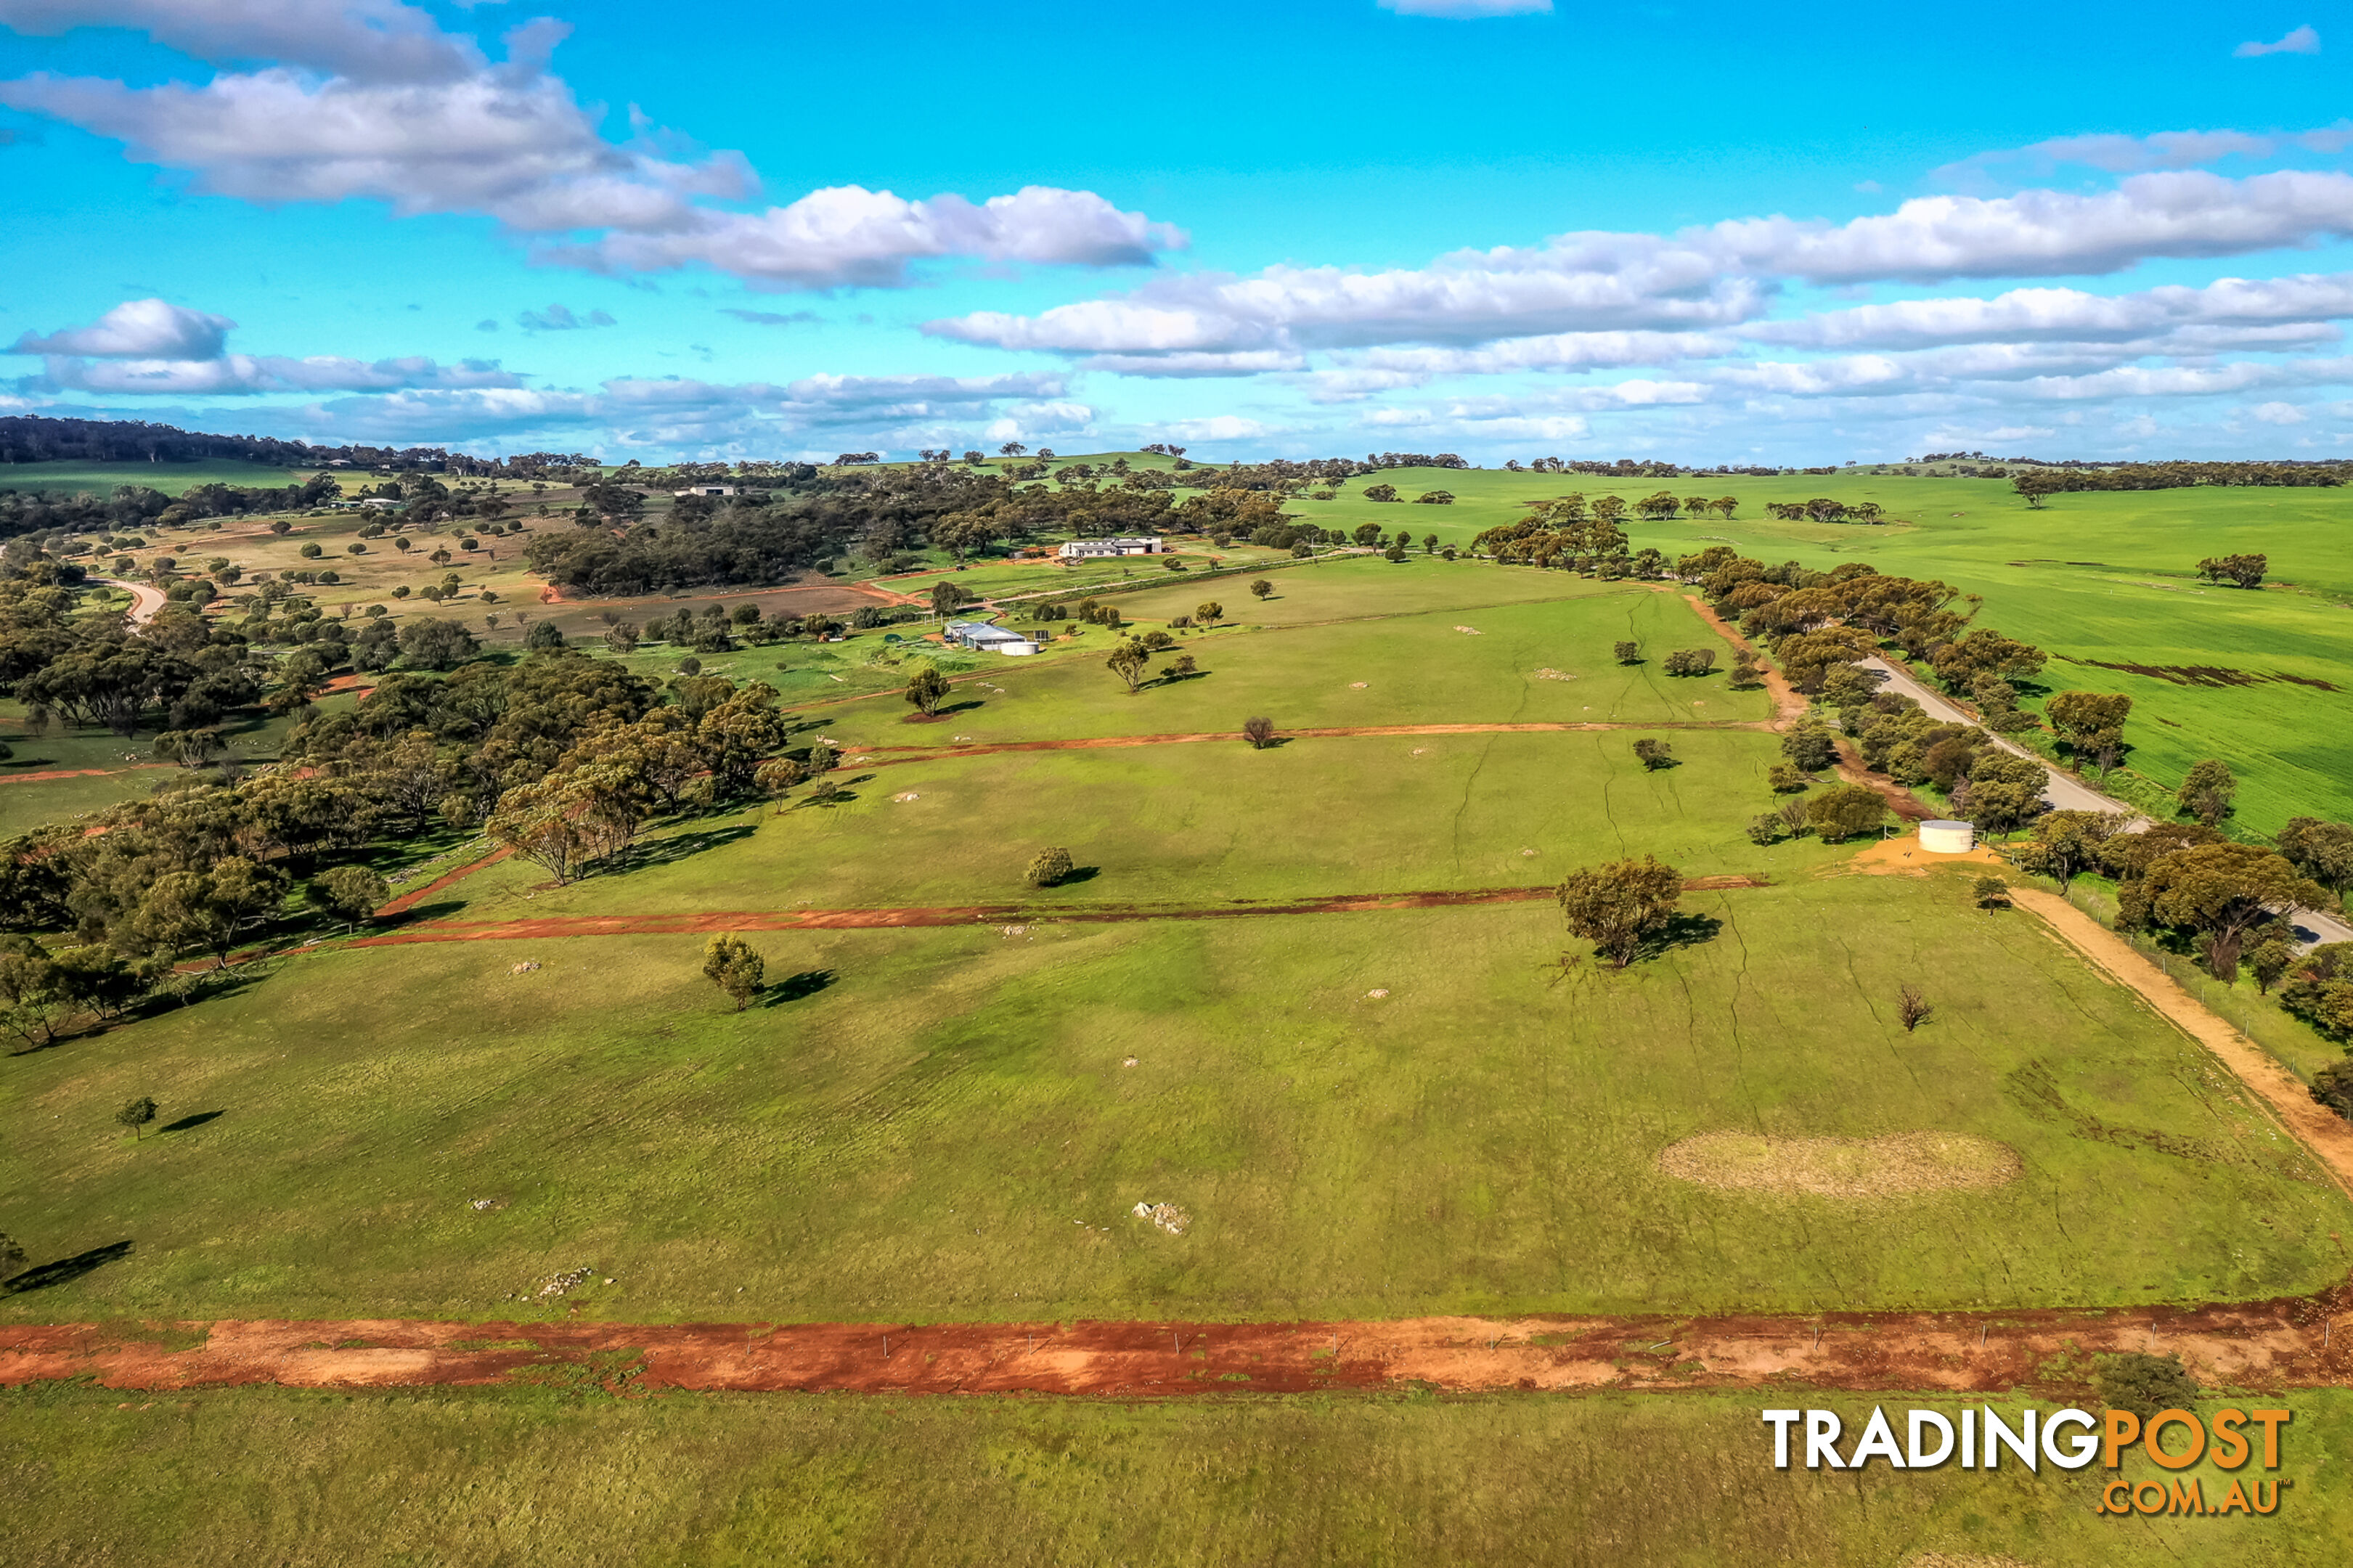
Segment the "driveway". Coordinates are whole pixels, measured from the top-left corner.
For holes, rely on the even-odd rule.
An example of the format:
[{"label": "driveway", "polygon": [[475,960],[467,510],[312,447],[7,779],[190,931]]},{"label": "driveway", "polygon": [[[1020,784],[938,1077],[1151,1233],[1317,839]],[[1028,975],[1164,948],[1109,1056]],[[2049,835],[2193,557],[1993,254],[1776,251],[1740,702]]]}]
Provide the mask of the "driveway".
[{"label": "driveway", "polygon": [[[2100,794],[2077,778],[2015,743],[1996,735],[1992,743],[2013,754],[2030,758],[2046,768],[2047,783],[2043,797],[2053,809],[2116,813],[2126,817],[2126,832],[2139,832],[2151,826],[2151,819],[2127,805]],[[1977,721],[1901,668],[1876,655],[1858,661],[1864,668],[1883,674],[1885,687],[1915,700],[1934,719],[1973,725]],[[2322,942],[2353,942],[2353,923],[2322,911],[2298,909],[2292,915],[2299,937],[2306,946]]]},{"label": "driveway", "polygon": [[167,602],[165,595],[162,591],[148,584],[124,580],[92,577],[87,581],[121,589],[132,595],[134,602],[127,616],[132,626],[142,626],[153,619]]}]

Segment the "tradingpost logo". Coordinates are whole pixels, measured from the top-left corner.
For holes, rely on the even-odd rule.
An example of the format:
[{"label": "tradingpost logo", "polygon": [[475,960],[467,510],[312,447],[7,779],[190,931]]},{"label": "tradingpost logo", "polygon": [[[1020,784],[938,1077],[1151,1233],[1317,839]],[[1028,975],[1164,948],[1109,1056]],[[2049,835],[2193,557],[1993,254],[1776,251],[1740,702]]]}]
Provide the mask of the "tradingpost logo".
[{"label": "tradingpost logo", "polygon": [[2144,1421],[2131,1411],[2110,1408],[2097,1414],[2068,1406],[2044,1415],[2031,1405],[2020,1412],[2014,1426],[1991,1406],[1961,1409],[1957,1425],[1943,1412],[1916,1408],[1902,1413],[1905,1436],[1900,1443],[1886,1410],[1875,1405],[1859,1436],[1842,1455],[1843,1418],[1831,1410],[1765,1409],[1761,1420],[1771,1428],[1774,1468],[1861,1470],[1875,1458],[1896,1469],[1938,1469],[1957,1460],[1960,1469],[1997,1469],[2005,1458],[2037,1474],[2043,1463],[2071,1473],[2094,1465],[2116,1471],[2135,1447],[2166,1472],[2181,1472],[2202,1460],[2231,1475],[2228,1490],[2210,1497],[2203,1478],[2106,1482],[2094,1509],[2102,1515],[2271,1515],[2278,1510],[2284,1480],[2270,1474],[2238,1474],[2253,1460],[2261,1472],[2277,1472],[2290,1410],[2221,1408],[2209,1422],[2188,1409],[2166,1409]]}]

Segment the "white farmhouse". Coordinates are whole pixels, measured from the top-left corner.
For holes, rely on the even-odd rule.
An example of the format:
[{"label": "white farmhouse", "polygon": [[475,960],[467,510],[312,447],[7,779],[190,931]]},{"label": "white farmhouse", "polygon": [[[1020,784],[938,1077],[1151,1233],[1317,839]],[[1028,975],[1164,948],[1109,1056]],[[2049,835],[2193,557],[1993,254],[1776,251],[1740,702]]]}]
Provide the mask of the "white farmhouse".
[{"label": "white farmhouse", "polygon": [[1009,656],[1025,656],[1039,651],[1039,643],[1017,632],[990,623],[972,621],[949,621],[944,626],[944,639],[946,643],[979,651],[992,651]]},{"label": "white farmhouse", "polygon": [[1162,552],[1166,550],[1164,540],[1156,536],[1071,541],[1061,545],[1058,553],[1063,560],[1072,560],[1147,554]]}]

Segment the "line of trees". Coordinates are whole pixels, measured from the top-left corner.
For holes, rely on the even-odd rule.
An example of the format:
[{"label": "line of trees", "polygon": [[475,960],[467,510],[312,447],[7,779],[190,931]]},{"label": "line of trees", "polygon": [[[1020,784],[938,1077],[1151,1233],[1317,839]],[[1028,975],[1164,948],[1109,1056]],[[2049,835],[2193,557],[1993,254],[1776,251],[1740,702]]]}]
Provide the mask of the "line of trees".
[{"label": "line of trees", "polygon": [[2097,468],[2071,466],[2036,467],[2013,475],[2012,488],[2034,508],[2051,494],[2102,490],[2151,490],[2204,486],[2251,487],[2334,488],[2346,483],[2348,466],[2341,462],[2208,462],[2177,461],[2142,464],[2119,464]]},{"label": "line of trees", "polygon": [[234,486],[216,482],[193,487],[176,499],[144,486],[121,485],[106,495],[92,491],[21,491],[0,489],[0,539],[185,525],[215,518],[308,509],[341,493],[333,479],[322,475],[303,483],[280,488]]},{"label": "line of trees", "polygon": [[1884,509],[1875,501],[1866,500],[1852,506],[1830,498],[1817,498],[1802,502],[1767,502],[1767,513],[1778,521],[1837,523],[1849,521],[1875,526],[1884,519]]}]

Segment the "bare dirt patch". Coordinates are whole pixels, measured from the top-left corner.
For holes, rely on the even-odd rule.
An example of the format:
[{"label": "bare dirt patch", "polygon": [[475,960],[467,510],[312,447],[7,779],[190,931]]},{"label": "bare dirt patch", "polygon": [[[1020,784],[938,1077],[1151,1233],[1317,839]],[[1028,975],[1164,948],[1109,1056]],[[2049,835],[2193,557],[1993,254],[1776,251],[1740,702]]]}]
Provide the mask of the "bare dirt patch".
[{"label": "bare dirt patch", "polygon": [[1942,866],[2003,868],[2006,864],[1998,854],[1980,842],[1966,854],[1933,853],[1921,848],[1915,837],[1901,837],[1872,844],[1850,858],[1829,868],[1832,872],[1852,872],[1866,875],[1926,877]]},{"label": "bare dirt patch", "polygon": [[1973,1134],[1917,1131],[1867,1139],[1824,1137],[1775,1138],[1731,1131],[1700,1134],[1668,1146],[1658,1158],[1659,1169],[1672,1177],[1721,1190],[1774,1194],[1876,1199],[1996,1187],[2017,1179],[2023,1169],[2014,1151],[2005,1144]]},{"label": "bare dirt patch", "polygon": [[115,1324],[0,1325],[0,1386],[85,1377],[106,1388],[162,1390],[264,1383],[294,1387],[495,1385],[628,1366],[628,1394],[665,1389],[1170,1396],[1390,1389],[1421,1384],[1453,1390],[1785,1388],[1793,1384],[1846,1390],[2028,1390],[2074,1396],[2083,1391],[2054,1370],[2102,1352],[2162,1346],[2208,1384],[2266,1390],[2353,1384],[2353,1336],[2334,1342],[2327,1326],[2353,1306],[2343,1288],[2320,1296],[2203,1307],[1761,1316],[1435,1317],[1375,1321],[1080,1321],[797,1323],[627,1323],[537,1315],[480,1322],[396,1321],[232,1321],[163,1327],[206,1331],[161,1336]]}]

